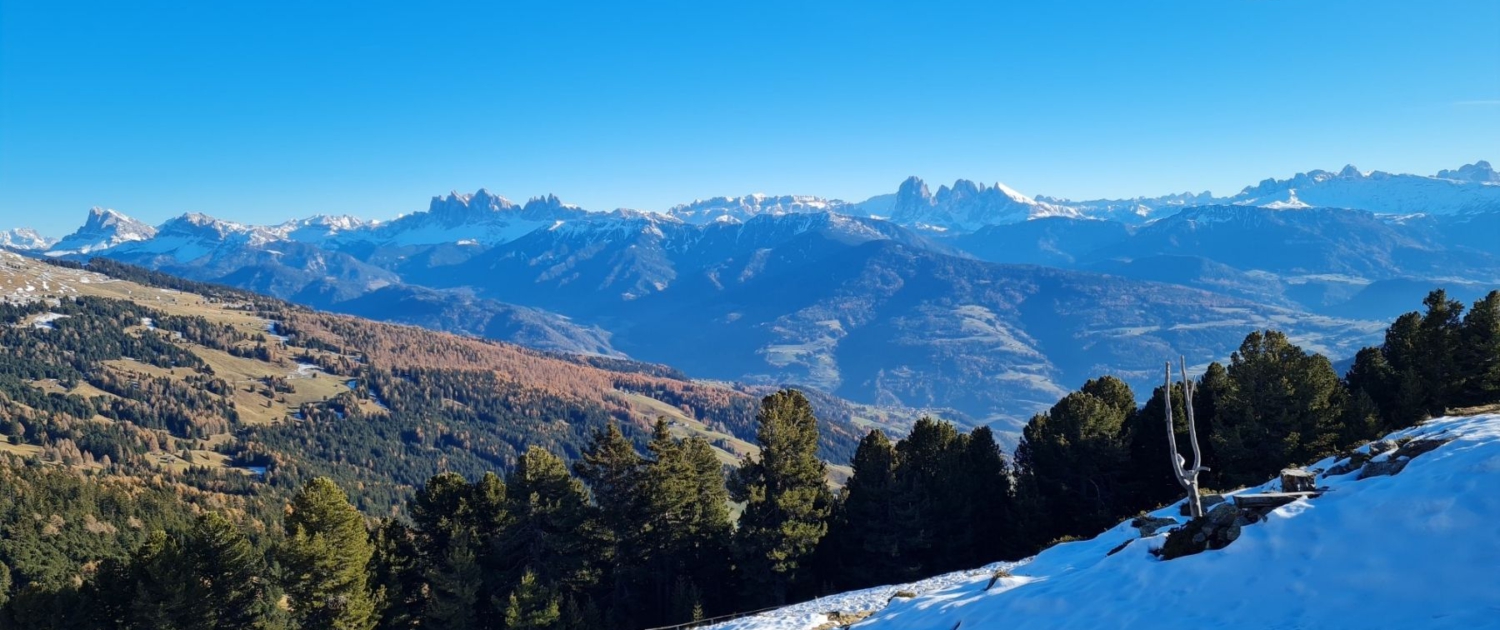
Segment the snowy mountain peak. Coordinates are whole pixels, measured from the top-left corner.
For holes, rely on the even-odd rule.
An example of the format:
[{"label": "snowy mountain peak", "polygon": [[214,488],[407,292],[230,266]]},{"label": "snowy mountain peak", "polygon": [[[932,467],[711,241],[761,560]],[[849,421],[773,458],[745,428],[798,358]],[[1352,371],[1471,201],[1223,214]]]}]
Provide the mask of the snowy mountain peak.
[{"label": "snowy mountain peak", "polygon": [[717,197],[676,206],[666,211],[667,215],[691,224],[705,224],[719,222],[741,223],[760,215],[777,215],[814,212],[839,211],[847,207],[848,203],[813,196],[791,195],[771,195],[757,193],[738,197]]},{"label": "snowy mountain peak", "polygon": [[88,253],[112,247],[127,242],[148,240],[156,236],[156,229],[112,209],[95,207],[90,210],[85,224],[73,233],[65,237],[51,247],[46,254],[50,256],[57,256]]},{"label": "snowy mountain peak", "polygon": [[53,244],[56,240],[43,236],[31,228],[17,228],[6,230],[0,230],[0,248],[5,248],[24,251],[42,250]]},{"label": "snowy mountain peak", "polygon": [[463,194],[451,191],[446,197],[436,196],[432,198],[428,213],[433,215],[462,219],[507,210],[512,210],[518,207],[515,203],[501,196],[491,194],[486,189],[482,188],[473,194]]},{"label": "snowy mountain peak", "polygon": [[1500,184],[1500,173],[1496,172],[1488,161],[1481,160],[1471,164],[1464,165],[1454,170],[1445,169],[1438,172],[1436,177],[1458,181],[1485,184]]},{"label": "snowy mountain peak", "polygon": [[988,225],[1014,223],[1035,218],[1054,216],[1080,216],[1074,208],[1039,202],[1002,184],[987,186],[960,178],[952,186],[942,185],[935,194],[930,194],[925,183],[920,178],[912,177],[904,181],[898,190],[890,219],[901,225],[941,231],[972,231]]}]

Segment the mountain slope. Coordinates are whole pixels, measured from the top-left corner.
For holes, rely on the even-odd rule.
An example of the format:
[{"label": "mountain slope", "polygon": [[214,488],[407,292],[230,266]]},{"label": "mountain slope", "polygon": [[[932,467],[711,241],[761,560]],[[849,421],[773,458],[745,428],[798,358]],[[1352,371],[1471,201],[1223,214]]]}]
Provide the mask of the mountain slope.
[{"label": "mountain slope", "polygon": [[[659,416],[671,420],[673,433],[703,435],[713,443],[726,463],[751,451],[757,398],[730,386],[693,382],[671,369],[615,359],[563,357],[510,345],[314,311],[236,290],[192,282],[104,260],[85,268],[45,263],[0,251],[0,344],[8,348],[0,375],[0,410],[10,431],[24,439],[1,450],[72,464],[111,460],[130,469],[185,468],[192,462],[210,463],[214,474],[258,472],[259,480],[284,489],[314,474],[333,476],[359,488],[360,506],[378,513],[395,505],[433,474],[447,470],[472,476],[510,466],[520,451],[535,444],[574,457],[591,434],[613,420],[639,440]],[[821,422],[824,458],[845,462],[858,433],[841,409]]]},{"label": "mountain slope", "polygon": [[[1430,438],[1451,441],[1414,459],[1395,475],[1360,479],[1357,473],[1318,478],[1327,491],[1315,500],[1303,499],[1272,511],[1263,522],[1245,526],[1239,538],[1224,549],[1163,561],[1150,553],[1165,541],[1166,531],[1145,536],[1127,521],[1087,541],[1060,543],[1025,561],[939,577],[927,581],[826,597],[814,602],[709,627],[718,630],[807,630],[827,624],[828,612],[874,613],[852,627],[861,630],[919,630],[960,628],[1239,627],[1310,628],[1418,627],[1425,628],[1490,628],[1500,607],[1500,595],[1487,578],[1500,561],[1500,492],[1500,414],[1437,419],[1390,436],[1390,440]],[[1175,505],[1150,514],[1153,518],[1182,520]],[[1310,468],[1328,470],[1336,461],[1329,457]],[[916,597],[890,597],[900,590]]]}]

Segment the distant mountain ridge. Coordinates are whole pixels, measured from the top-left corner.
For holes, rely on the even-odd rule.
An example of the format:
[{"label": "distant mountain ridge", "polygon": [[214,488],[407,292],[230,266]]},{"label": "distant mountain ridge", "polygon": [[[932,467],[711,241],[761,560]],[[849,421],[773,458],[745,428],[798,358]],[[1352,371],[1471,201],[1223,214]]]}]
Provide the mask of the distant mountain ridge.
[{"label": "distant mountain ridge", "polygon": [[[1483,161],[1434,177],[1322,170],[1262,182],[1224,200],[1205,193],[1105,202],[1070,202],[962,179],[933,193],[920,178],[907,178],[896,192],[856,203],[818,197],[751,195],[700,200],[659,213],[624,210],[592,213],[550,195],[518,203],[485,190],[434,197],[426,210],[387,221],[322,216],[256,227],[189,213],[152,228],[112,210],[93,209],[84,227],[48,248],[36,243],[26,250],[75,259],[102,256],[196,280],[234,285],[323,309],[520,343],[548,351],[641,359],[679,366],[694,376],[763,385],[801,383],[861,402],[928,408],[945,407],[1010,426],[1097,373],[1114,373],[1147,391],[1155,369],[1143,362],[1162,353],[1224,358],[1251,327],[1287,328],[1330,357],[1347,357],[1379,331],[1369,323],[1414,302],[1408,292],[1442,283],[1467,294],[1500,283],[1500,246],[1480,235],[1500,223],[1500,187]],[[1303,206],[1354,201],[1393,211]]]}]

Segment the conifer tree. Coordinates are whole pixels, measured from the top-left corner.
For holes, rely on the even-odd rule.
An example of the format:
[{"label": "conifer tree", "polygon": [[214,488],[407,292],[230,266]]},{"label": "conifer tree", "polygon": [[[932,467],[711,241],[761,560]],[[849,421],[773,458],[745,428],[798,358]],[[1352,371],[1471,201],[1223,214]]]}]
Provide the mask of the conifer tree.
[{"label": "conifer tree", "polygon": [[[1162,463],[1168,461],[1170,445],[1163,435],[1162,420],[1165,416],[1165,388],[1159,385],[1142,409],[1131,414],[1125,428],[1129,459],[1126,472],[1131,494],[1130,503],[1144,507],[1157,506],[1176,500],[1182,496],[1182,490],[1171,467]],[[1174,382],[1171,390],[1172,416],[1178,444],[1184,446],[1188,445],[1188,435],[1182,385]],[[1192,457],[1191,453],[1180,453],[1185,458]]]},{"label": "conifer tree", "polygon": [[399,520],[391,519],[384,522],[375,533],[372,578],[373,590],[378,596],[380,622],[376,625],[384,630],[404,630],[419,627],[425,608],[425,580],[416,533]]},{"label": "conifer tree", "polygon": [[1016,462],[1024,481],[1023,487],[1034,495],[1028,498],[1030,510],[1038,510],[1039,532],[1044,535],[1083,535],[1107,526],[1127,504],[1123,474],[1128,454],[1122,431],[1126,418],[1134,412],[1133,396],[1128,395],[1129,387],[1111,376],[1086,382],[1080,391],[1069,394],[1046,412],[1034,416],[1023,430],[1023,437],[1017,449]]},{"label": "conifer tree", "polygon": [[1467,406],[1488,404],[1500,401],[1500,291],[1493,291],[1475,303],[1463,320],[1457,357],[1461,376],[1459,389],[1455,397],[1457,404]]},{"label": "conifer tree", "polygon": [[896,472],[896,479],[903,551],[913,576],[940,572],[953,566],[970,542],[965,526],[970,521],[973,506],[963,495],[960,469],[965,440],[951,423],[923,417],[915,423],[909,435],[896,445],[899,462]]},{"label": "conifer tree", "polygon": [[1440,415],[1444,413],[1462,377],[1459,368],[1459,350],[1463,304],[1455,300],[1449,300],[1445,291],[1438,289],[1430,293],[1423,302],[1427,309],[1422,319],[1419,351],[1423,368],[1418,373],[1426,405],[1426,411],[1431,415]]},{"label": "conifer tree", "polygon": [[595,584],[599,577],[599,568],[595,564],[602,546],[602,538],[585,489],[580,481],[572,477],[562,460],[542,448],[532,447],[522,455],[506,481],[506,501],[507,525],[497,544],[496,566],[501,583],[516,584],[525,573],[532,573],[542,589],[571,595],[582,592]]},{"label": "conifer tree", "polygon": [[294,617],[301,626],[347,630],[367,630],[375,624],[374,605],[367,584],[367,571],[374,552],[361,515],[347,500],[346,495],[330,479],[319,477],[307,483],[293,498],[285,520],[286,539],[280,553],[285,573],[285,588]]},{"label": "conifer tree", "polygon": [[763,399],[758,417],[757,441],[761,449],[759,457],[746,459],[732,476],[730,490],[734,499],[746,504],[737,534],[746,599],[758,603],[784,603],[808,577],[806,564],[826,530],[832,496],[824,482],[825,465],[817,456],[818,428],[810,403],[801,393],[794,390],[782,390]]},{"label": "conifer tree", "polygon": [[[575,473],[588,486],[596,505],[603,537],[601,563],[611,565],[613,570],[604,575],[603,595],[608,607],[623,615],[642,604],[636,589],[643,577],[640,570],[645,519],[643,481],[645,462],[615,423],[611,422],[605,429],[594,432],[589,443],[573,466]],[[577,600],[570,598],[565,604],[577,605]],[[664,428],[664,422],[658,419],[658,426]]]},{"label": "conifer tree", "polygon": [[204,590],[204,605],[211,607],[212,627],[230,630],[247,630],[258,627],[260,603],[263,597],[262,562],[248,538],[233,524],[218,513],[210,512],[199,517],[189,535],[187,551],[195,573],[194,579]]},{"label": "conifer tree", "polygon": [[528,570],[521,575],[518,585],[510,595],[504,612],[505,630],[555,630],[561,621],[558,597],[540,584],[536,575]]},{"label": "conifer tree", "polygon": [[195,577],[192,564],[180,540],[161,531],[153,533],[131,558],[128,570],[134,592],[124,626],[130,628],[212,628],[214,618],[207,590]]},{"label": "conifer tree", "polygon": [[1291,464],[1309,462],[1338,448],[1344,432],[1341,422],[1344,418],[1347,395],[1329,361],[1320,355],[1308,355],[1277,331],[1257,331],[1248,335],[1238,351],[1232,355],[1228,373],[1232,385],[1230,394],[1219,412],[1212,437],[1220,467],[1218,479],[1233,486],[1255,483]]},{"label": "conifer tree", "polygon": [[983,561],[1018,558],[1024,555],[1024,549],[1014,522],[1013,490],[1008,468],[992,430],[986,425],[973,430],[965,441],[959,475],[955,483],[962,491],[961,501],[971,506],[969,520],[964,526],[967,531],[961,539],[968,541],[968,549],[958,549],[957,559],[960,563],[977,557]]},{"label": "conifer tree", "polygon": [[430,589],[429,599],[424,616],[424,624],[452,630],[468,630],[480,627],[479,605],[483,587],[483,576],[476,553],[477,544],[472,533],[466,529],[452,539],[441,557],[429,566],[427,578]]},{"label": "conifer tree", "polygon": [[844,488],[836,519],[827,540],[832,547],[834,559],[831,576],[844,588],[858,588],[894,582],[904,576],[903,541],[897,518],[896,476],[897,454],[894,446],[882,431],[875,429],[862,439],[851,462],[853,473]]},{"label": "conifer tree", "polygon": [[[725,559],[732,530],[722,469],[711,447],[699,437],[679,440],[671,436],[664,422],[658,421],[648,447],[653,457],[645,468],[640,488],[644,520],[638,538],[638,554],[642,562],[643,602],[645,620],[650,623],[673,623],[690,620],[680,616],[681,610],[704,604],[700,585],[722,585],[727,577]],[[682,596],[683,583],[697,600],[685,606],[679,600]]]},{"label": "conifer tree", "polygon": [[[1377,411],[1381,424],[1375,429],[1389,431],[1402,427],[1401,412],[1398,408],[1401,384],[1399,375],[1387,360],[1386,353],[1377,347],[1366,347],[1358,352],[1353,363],[1344,378],[1346,389],[1350,392],[1351,400],[1368,401]],[[1411,409],[1409,413],[1416,414],[1416,409]]]}]

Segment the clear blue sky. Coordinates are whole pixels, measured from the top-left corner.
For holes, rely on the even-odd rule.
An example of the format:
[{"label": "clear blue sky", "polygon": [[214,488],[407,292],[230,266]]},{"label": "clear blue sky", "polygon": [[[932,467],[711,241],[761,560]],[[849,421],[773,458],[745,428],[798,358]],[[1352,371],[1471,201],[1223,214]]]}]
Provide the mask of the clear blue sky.
[{"label": "clear blue sky", "polygon": [[1001,3],[767,2],[606,3],[528,2],[67,2],[0,0],[0,228],[27,223],[57,236],[73,229],[91,205],[112,207],[152,223],[192,210],[241,221],[270,222],[316,213],[349,213],[380,219],[424,208],[431,195],[483,187],[516,199],[551,192],[590,209],[659,209],[696,198],[754,192],[816,194],[853,200],[890,191],[908,174],[944,183],[959,177],[1007,184],[1026,193],[1087,198],[1204,190],[1228,194],[1261,178],[1353,163],[1361,168],[1426,173],[1480,159],[1500,160],[1500,1],[1222,0]]}]

